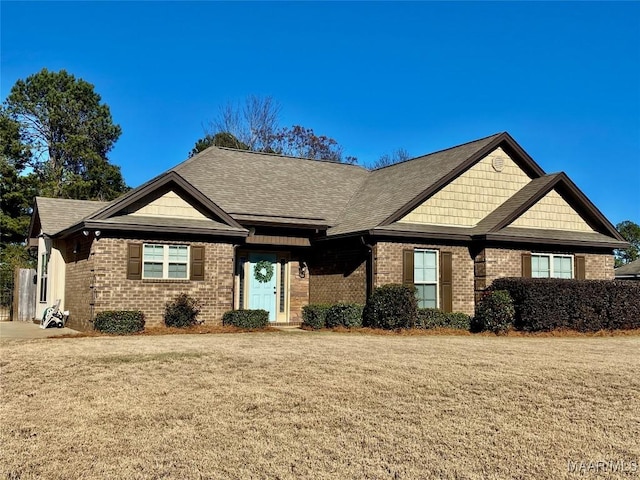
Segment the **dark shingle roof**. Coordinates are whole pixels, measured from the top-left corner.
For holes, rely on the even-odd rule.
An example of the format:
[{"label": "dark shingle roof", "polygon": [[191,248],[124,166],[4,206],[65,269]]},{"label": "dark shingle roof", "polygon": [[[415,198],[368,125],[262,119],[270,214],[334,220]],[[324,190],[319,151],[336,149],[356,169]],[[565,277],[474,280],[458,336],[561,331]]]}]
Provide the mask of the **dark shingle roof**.
[{"label": "dark shingle roof", "polygon": [[502,134],[497,134],[479,140],[438,152],[372,171],[366,180],[352,197],[347,208],[336,225],[328,231],[328,235],[336,235],[367,230],[377,226],[401,208],[410,202],[431,186],[455,170],[476,153]]},{"label": "dark shingle roof", "polygon": [[623,277],[635,277],[640,278],[640,258],[618,268],[614,270],[616,278]]},{"label": "dark shingle roof", "polygon": [[[36,197],[36,204],[41,224],[42,231],[48,235],[54,235],[70,227],[109,204],[108,202],[81,200],[60,199],[41,197]],[[35,235],[40,232],[34,232]]]},{"label": "dark shingle roof", "polygon": [[211,199],[225,211],[233,216],[237,214],[276,217],[307,218],[322,220],[327,224],[333,224],[353,194],[369,175],[368,171],[361,167],[337,163],[296,158],[216,147],[212,147],[172,169]]}]

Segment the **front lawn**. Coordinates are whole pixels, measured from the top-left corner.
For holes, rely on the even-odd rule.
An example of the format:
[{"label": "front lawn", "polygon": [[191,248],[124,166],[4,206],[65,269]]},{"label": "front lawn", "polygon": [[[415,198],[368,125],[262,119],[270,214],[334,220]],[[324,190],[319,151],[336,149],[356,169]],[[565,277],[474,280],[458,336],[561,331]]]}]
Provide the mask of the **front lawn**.
[{"label": "front lawn", "polygon": [[0,479],[89,479],[338,478],[450,478],[479,479],[502,478],[545,479],[581,478],[568,470],[569,462],[622,461],[628,470],[640,457],[640,337],[553,338],[473,336],[378,336],[328,333],[273,333],[75,338],[4,342],[0,346],[1,386],[0,409]]}]

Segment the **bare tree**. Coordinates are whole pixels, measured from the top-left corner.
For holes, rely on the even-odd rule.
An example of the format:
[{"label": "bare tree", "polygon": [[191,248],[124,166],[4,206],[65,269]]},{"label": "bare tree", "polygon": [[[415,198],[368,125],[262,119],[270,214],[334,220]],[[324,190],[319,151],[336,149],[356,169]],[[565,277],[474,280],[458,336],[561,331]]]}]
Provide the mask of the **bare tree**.
[{"label": "bare tree", "polygon": [[410,157],[409,153],[403,148],[398,148],[390,154],[386,153],[379,157],[379,159],[372,165],[371,169],[375,169],[384,167],[392,165],[409,159]]},{"label": "bare tree", "polygon": [[220,132],[230,134],[253,151],[272,151],[278,128],[280,104],[271,97],[262,97],[251,95],[245,99],[244,104],[236,104],[229,102],[220,108],[218,116],[210,125],[210,129],[206,133],[212,136]]},{"label": "bare tree", "polygon": [[312,159],[348,163],[358,163],[355,157],[344,155],[342,146],[334,139],[323,135],[316,135],[312,129],[296,125],[290,127],[280,127],[279,122],[280,104],[271,97],[262,97],[250,94],[242,104],[229,102],[221,107],[216,118],[205,129],[205,136],[197,141],[194,147],[189,153],[191,157],[212,146],[227,147],[246,150],[296,156]]}]

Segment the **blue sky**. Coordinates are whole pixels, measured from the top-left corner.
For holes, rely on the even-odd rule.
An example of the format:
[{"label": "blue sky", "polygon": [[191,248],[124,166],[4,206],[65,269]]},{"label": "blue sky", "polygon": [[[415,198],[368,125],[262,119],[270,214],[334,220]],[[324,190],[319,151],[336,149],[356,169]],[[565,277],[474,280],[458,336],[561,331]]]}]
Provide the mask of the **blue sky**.
[{"label": "blue sky", "polygon": [[242,100],[249,94],[274,97],[281,105],[281,125],[299,124],[334,138],[364,165],[400,147],[415,156],[507,130],[547,172],[565,171],[614,224],[628,218],[640,224],[640,2],[507,3],[353,3],[71,2],[1,2],[1,95],[4,100],[15,81],[45,68],[67,71],[95,85],[123,132],[109,158],[121,167],[127,183],[134,187],[183,160],[223,103]]}]

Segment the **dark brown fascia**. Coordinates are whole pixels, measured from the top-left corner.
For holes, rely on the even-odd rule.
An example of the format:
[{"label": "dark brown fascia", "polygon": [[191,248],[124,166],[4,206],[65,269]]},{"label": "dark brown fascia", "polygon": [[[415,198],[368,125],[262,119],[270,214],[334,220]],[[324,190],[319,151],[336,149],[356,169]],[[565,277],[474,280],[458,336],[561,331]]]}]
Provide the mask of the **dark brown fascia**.
[{"label": "dark brown fascia", "polygon": [[307,229],[312,230],[327,231],[328,225],[309,224],[301,223],[280,223],[276,221],[262,220],[257,220],[245,221],[241,220],[241,228],[248,228],[252,226],[262,226],[279,228],[288,229]]},{"label": "dark brown fascia", "polygon": [[353,237],[359,237],[366,235],[376,238],[385,237],[393,237],[395,238],[402,237],[414,239],[417,238],[424,239],[447,240],[467,242],[471,242],[471,236],[465,234],[443,233],[432,233],[408,231],[398,231],[374,228],[372,229],[363,230],[352,232],[344,233],[337,235],[328,236],[321,238],[313,239],[317,241],[326,241],[335,240]]},{"label": "dark brown fascia", "polygon": [[564,172],[559,172],[555,179],[542,187],[525,202],[501,221],[488,231],[491,233],[496,232],[509,225],[523,214],[552,190],[559,186],[560,190],[558,193],[564,198],[563,191],[564,189],[570,198],[570,203],[579,210],[581,210],[588,224],[596,231],[605,231],[610,235],[620,241],[624,241],[624,239],[615,228],[597,208],[580,190],[569,178]]},{"label": "dark brown fascia", "polygon": [[467,242],[471,242],[472,238],[470,234],[461,234],[440,232],[436,233],[426,232],[402,231],[382,229],[373,228],[367,231],[368,234],[373,237],[400,237],[416,239],[417,238],[428,240],[434,239],[437,240],[447,240]]},{"label": "dark brown fascia", "polygon": [[536,178],[545,175],[544,171],[517,143],[508,133],[503,132],[488,144],[476,152],[452,171],[395,212],[378,225],[381,226],[386,226],[400,219],[413,210],[427,199],[436,193],[450,183],[465,171],[497,148],[502,147],[525,172],[531,177]]},{"label": "dark brown fascia", "polygon": [[242,226],[221,208],[201,192],[188,182],[175,171],[169,171],[124,195],[116,202],[104,208],[91,216],[86,220],[104,220],[137,201],[142,199],[153,192],[157,189],[170,183],[174,183],[180,187],[209,211],[216,215],[229,225],[236,228],[242,229]]},{"label": "dark brown fascia", "polygon": [[88,229],[110,231],[122,231],[127,232],[131,231],[140,232],[167,233],[194,235],[208,235],[229,237],[244,238],[248,236],[249,232],[245,229],[231,230],[190,227],[162,226],[151,226],[140,224],[125,225],[117,224],[110,224],[105,222],[97,221],[85,220],[54,235],[56,238],[64,238],[81,230]]},{"label": "dark brown fascia", "polygon": [[481,242],[490,241],[510,243],[527,244],[553,245],[586,247],[607,248],[616,249],[625,247],[627,243],[618,241],[604,242],[585,240],[572,240],[550,239],[546,237],[526,237],[497,233],[489,233],[485,234],[472,236],[473,242]]},{"label": "dark brown fascia", "polygon": [[34,203],[34,206],[30,221],[30,223],[28,231],[27,239],[34,238],[36,238],[39,233],[41,232],[37,232],[34,237],[34,234],[33,229],[34,229],[36,217],[39,216],[38,208],[37,203],[37,199]]}]

